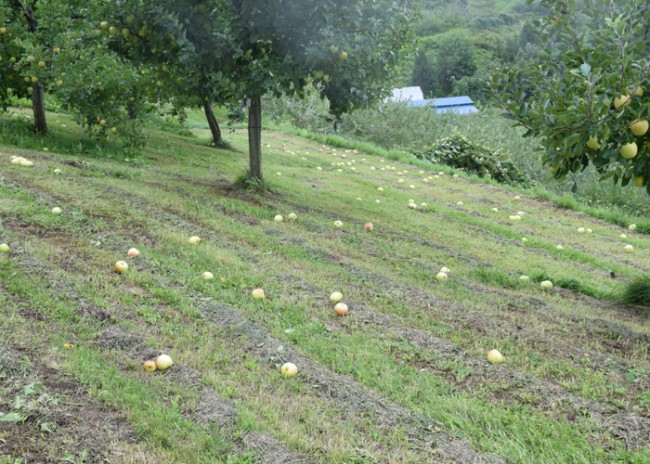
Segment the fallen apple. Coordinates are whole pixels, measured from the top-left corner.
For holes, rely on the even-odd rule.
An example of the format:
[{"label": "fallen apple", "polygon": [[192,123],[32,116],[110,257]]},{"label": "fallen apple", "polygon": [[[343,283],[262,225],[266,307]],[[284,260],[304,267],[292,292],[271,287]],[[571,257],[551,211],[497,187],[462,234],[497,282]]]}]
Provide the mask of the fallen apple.
[{"label": "fallen apple", "polygon": [[364,229],[367,231],[372,231],[374,227],[373,224],[374,223],[369,222],[364,225]]},{"label": "fallen apple", "polygon": [[54,207],[51,211],[52,214],[57,215],[61,214],[62,213],[62,209],[59,207]]},{"label": "fallen apple", "polygon": [[628,230],[633,231],[635,231],[637,227],[636,224],[631,224],[628,226]]},{"label": "fallen apple", "polygon": [[338,220],[336,221],[334,221],[334,227],[339,228],[341,228],[343,225],[342,221]]},{"label": "fallen apple", "polygon": [[70,349],[74,348],[75,345],[71,343],[64,343],[63,346],[65,349]]},{"label": "fallen apple", "polygon": [[114,268],[117,273],[121,274],[125,273],[128,269],[128,263],[127,263],[124,261],[119,261],[115,263]]},{"label": "fallen apple", "polygon": [[348,306],[344,303],[340,302],[335,305],[334,309],[335,313],[339,316],[345,316],[348,314],[349,310]]},{"label": "fallen apple", "polygon": [[564,249],[563,245],[559,244],[556,247],[557,250],[562,250]]},{"label": "fallen apple", "polygon": [[540,286],[542,289],[549,290],[553,288],[553,283],[549,280],[545,280],[540,283]]},{"label": "fallen apple", "polygon": [[499,364],[504,362],[504,356],[496,349],[492,349],[494,350],[490,350],[487,354],[487,360],[492,364]]},{"label": "fallen apple", "polygon": [[440,269],[440,272],[446,273],[450,273],[450,269],[448,267],[444,266]]},{"label": "fallen apple", "polygon": [[519,278],[519,280],[523,282],[527,282],[529,281],[529,277],[526,275],[521,275]]},{"label": "fallen apple", "polygon": [[577,230],[577,233],[582,234],[586,233],[585,232],[585,228],[581,227],[580,226]]},{"label": "fallen apple", "polygon": [[62,173],[62,170],[57,168],[58,169],[54,169],[53,172],[54,174],[59,175]]},{"label": "fallen apple", "polygon": [[128,256],[134,258],[139,256],[140,254],[139,250],[135,248],[130,248],[127,253]]},{"label": "fallen apple", "polygon": [[585,234],[591,234],[593,233],[592,229],[588,228],[585,229]]},{"label": "fallen apple", "polygon": [[275,216],[274,219],[275,222],[279,223],[283,221],[283,216],[279,214]]},{"label": "fallen apple", "polygon": [[280,371],[281,374],[286,377],[294,377],[297,375],[298,371],[297,367],[294,363],[287,362],[281,366]]},{"label": "fallen apple", "polygon": [[631,245],[626,245],[624,248],[625,252],[628,253],[633,253],[634,249],[635,248]]},{"label": "fallen apple", "polygon": [[7,243],[3,243],[1,244],[0,245],[0,253],[9,253],[10,249],[10,248]]},{"label": "fallen apple", "polygon": [[156,361],[154,360],[146,360],[142,365],[143,370],[147,372],[152,372],[156,370],[157,368]]},{"label": "fallen apple", "polygon": [[162,354],[157,357],[155,362],[156,366],[157,369],[163,371],[169,369],[173,364],[172,358],[166,354]]},{"label": "fallen apple", "polygon": [[265,293],[263,289],[261,288],[255,288],[251,293],[252,297],[255,299],[265,299]]},{"label": "fallen apple", "polygon": [[513,200],[516,201],[520,201],[521,199],[522,198],[518,195],[517,195],[513,197]]},{"label": "fallen apple", "polygon": [[513,215],[509,216],[509,219],[514,222],[519,221],[521,220],[521,216],[517,215]]},{"label": "fallen apple", "polygon": [[342,301],[343,297],[342,293],[338,291],[336,291],[332,293],[329,298],[331,303],[334,304],[336,304]]},{"label": "fallen apple", "polygon": [[416,204],[412,202],[411,202],[407,204],[408,208],[412,209],[416,209],[417,208],[417,204]]},{"label": "fallen apple", "polygon": [[193,245],[195,245],[199,244],[201,240],[200,237],[196,236],[191,236],[189,239],[189,243]]},{"label": "fallen apple", "polygon": [[442,272],[438,272],[436,276],[436,279],[441,282],[445,281],[448,279],[448,275],[444,272],[440,271]]},{"label": "fallen apple", "polygon": [[288,219],[293,221],[297,219],[297,215],[294,213],[289,213],[288,215]]},{"label": "fallen apple", "polygon": [[203,272],[202,276],[203,280],[207,281],[214,280],[214,276],[213,273],[206,271],[207,272]]}]

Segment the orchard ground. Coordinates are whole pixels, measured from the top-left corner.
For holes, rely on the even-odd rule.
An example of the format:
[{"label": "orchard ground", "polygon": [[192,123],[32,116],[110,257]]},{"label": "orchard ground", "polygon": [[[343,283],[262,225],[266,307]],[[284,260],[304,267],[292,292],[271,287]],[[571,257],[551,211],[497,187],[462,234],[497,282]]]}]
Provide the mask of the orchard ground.
[{"label": "orchard ground", "polygon": [[[229,133],[230,152],[207,147],[200,129],[194,138],[149,129],[145,156],[131,160],[57,154],[47,141],[83,140],[68,115],[50,115],[51,132],[39,150],[0,146],[0,243],[9,243],[10,253],[0,255],[0,463],[73,461],[78,462],[375,463],[472,462],[561,463],[641,463],[650,460],[650,329],[646,308],[617,305],[617,291],[650,268],[650,237],[525,194],[497,186],[454,177],[452,172],[400,163],[368,154],[326,146],[282,132],[264,132],[264,169],[270,190],[258,195],[233,185],[247,164],[245,131]],[[143,372],[142,362],[169,353],[175,364],[166,372]],[[337,317],[329,296],[340,290],[350,313]],[[297,365],[298,375],[285,379],[278,370],[286,361]],[[504,364],[489,364],[485,354],[496,348],[505,356]],[[10,164],[12,154],[34,161],[33,168]],[[117,275],[114,263],[127,260],[129,271]],[[449,269],[447,281],[435,279],[442,266]],[[263,288],[265,300],[250,296],[255,288]],[[137,258],[126,256],[131,246],[141,251]],[[553,281],[553,290],[539,288],[544,280]],[[191,235],[202,238],[198,246],[187,243]],[[203,280],[203,272],[213,272],[215,280]]]}]

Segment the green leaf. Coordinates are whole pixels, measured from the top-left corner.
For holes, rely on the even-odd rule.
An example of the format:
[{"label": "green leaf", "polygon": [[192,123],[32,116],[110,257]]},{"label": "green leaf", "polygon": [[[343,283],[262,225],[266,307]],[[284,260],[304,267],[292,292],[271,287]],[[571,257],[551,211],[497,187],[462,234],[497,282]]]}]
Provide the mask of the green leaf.
[{"label": "green leaf", "polygon": [[26,416],[23,415],[15,412],[9,412],[11,413],[4,414],[0,413],[0,422],[11,422],[16,423],[23,422],[26,420]]}]

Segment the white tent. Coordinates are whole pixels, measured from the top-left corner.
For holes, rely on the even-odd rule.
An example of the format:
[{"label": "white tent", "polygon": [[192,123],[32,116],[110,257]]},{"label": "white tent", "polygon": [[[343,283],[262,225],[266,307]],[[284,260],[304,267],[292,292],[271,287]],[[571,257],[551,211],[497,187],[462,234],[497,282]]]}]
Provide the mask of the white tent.
[{"label": "white tent", "polygon": [[415,86],[411,87],[397,88],[392,90],[392,97],[388,97],[388,101],[393,102],[402,102],[423,100],[424,98],[422,90],[419,86]]}]

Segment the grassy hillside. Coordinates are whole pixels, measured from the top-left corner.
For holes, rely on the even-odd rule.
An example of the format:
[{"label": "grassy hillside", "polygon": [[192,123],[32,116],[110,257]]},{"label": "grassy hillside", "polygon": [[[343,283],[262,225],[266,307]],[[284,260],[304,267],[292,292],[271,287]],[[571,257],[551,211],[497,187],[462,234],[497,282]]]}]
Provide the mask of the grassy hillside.
[{"label": "grassy hillside", "polygon": [[[233,187],[233,180],[245,169],[245,132],[230,133],[231,152],[206,147],[199,129],[195,138],[151,130],[145,157],[131,160],[106,144],[86,144],[67,116],[55,115],[51,135],[28,150],[0,145],[0,241],[11,248],[0,260],[0,462],[216,463],[421,463],[425,462],[546,463],[641,463],[650,460],[650,328],[644,308],[619,306],[615,301],[620,288],[650,269],[650,237],[523,195],[517,200],[514,192],[362,153],[330,147],[281,132],[264,132],[265,170],[271,192],[255,194]],[[146,373],[140,365],[161,353],[169,353],[176,363],[166,372]],[[346,317],[336,317],[328,297],[334,290],[342,292],[351,313]],[[299,369],[296,378],[282,378],[278,367],[292,361]],[[495,347],[505,355],[504,364],[488,364],[485,354]],[[35,162],[31,169],[10,163],[10,156],[22,156]],[[112,268],[117,260],[128,260],[129,270],[120,276]],[[86,152],[87,156],[58,154],[55,147]],[[252,299],[251,290],[263,287],[266,300]],[[444,265],[449,279],[441,283],[435,277]],[[129,247],[140,249],[140,257],[126,258]],[[543,279],[555,283],[552,291],[539,288]],[[198,246],[187,243],[194,234],[203,238]],[[205,270],[215,274],[212,282],[201,279]],[[576,233],[579,227],[593,229],[593,234]]]}]

